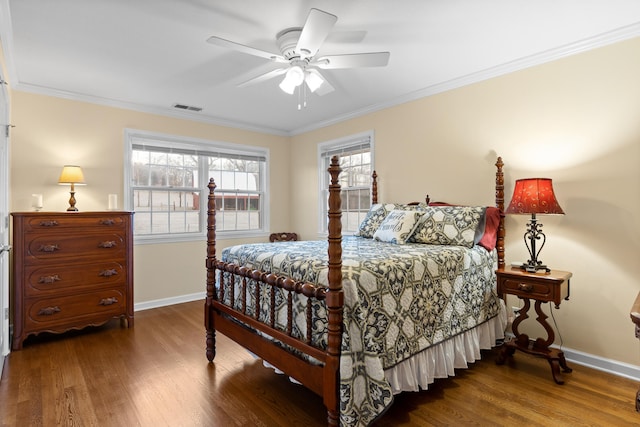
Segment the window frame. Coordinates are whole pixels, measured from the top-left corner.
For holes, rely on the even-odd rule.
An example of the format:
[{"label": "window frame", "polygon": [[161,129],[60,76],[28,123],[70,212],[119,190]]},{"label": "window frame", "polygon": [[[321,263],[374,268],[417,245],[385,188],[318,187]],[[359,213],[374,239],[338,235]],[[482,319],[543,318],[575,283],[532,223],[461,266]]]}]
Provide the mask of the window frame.
[{"label": "window frame", "polygon": [[[132,154],[134,144],[144,145],[167,149],[181,149],[207,153],[215,152],[221,154],[253,156],[264,157],[265,161],[261,172],[260,187],[258,191],[261,195],[260,211],[261,225],[259,229],[247,230],[218,230],[216,233],[218,238],[246,238],[263,237],[268,235],[270,226],[269,215],[269,148],[227,142],[210,140],[131,129],[125,129],[124,144],[124,210],[135,212],[133,200],[134,194],[134,188],[132,181]],[[198,161],[200,182],[194,184],[194,188],[198,189],[200,199],[199,208],[199,232],[189,232],[163,233],[139,235],[134,234],[134,244],[172,243],[177,242],[202,241],[206,238],[207,210],[209,172],[204,162]]]},{"label": "window frame", "polygon": [[[356,146],[368,144],[369,146],[371,174],[375,169],[374,133],[372,130],[319,143],[318,146],[318,168],[319,178],[318,183],[319,191],[318,210],[319,214],[318,219],[318,235],[327,237],[328,233],[327,203],[329,178],[327,170],[328,165],[324,161],[329,155],[328,153],[356,147]],[[366,186],[358,187],[361,189],[368,189],[370,200],[370,205],[372,204],[371,197],[372,186],[371,179],[370,175]],[[353,235],[358,230],[349,231],[344,228],[344,212],[343,210],[343,235]],[[341,188],[341,192],[345,191],[345,188]],[[356,186],[351,188],[357,189]]]}]

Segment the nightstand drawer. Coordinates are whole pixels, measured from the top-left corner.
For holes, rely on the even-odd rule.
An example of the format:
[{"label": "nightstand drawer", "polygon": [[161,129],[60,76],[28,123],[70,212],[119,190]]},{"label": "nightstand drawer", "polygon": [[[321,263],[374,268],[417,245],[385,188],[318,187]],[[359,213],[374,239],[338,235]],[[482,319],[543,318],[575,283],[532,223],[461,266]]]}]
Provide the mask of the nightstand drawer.
[{"label": "nightstand drawer", "polygon": [[497,292],[500,294],[511,294],[523,298],[532,299],[545,302],[554,302],[557,307],[563,299],[567,299],[569,295],[569,280],[573,274],[566,272],[553,270],[548,273],[529,273],[519,269],[514,268],[510,270],[499,270],[496,272],[497,282]]},{"label": "nightstand drawer", "polygon": [[514,295],[541,300],[549,301],[553,299],[553,288],[547,283],[541,283],[530,280],[522,281],[524,280],[510,279],[502,279],[501,288],[503,293],[508,293]]}]

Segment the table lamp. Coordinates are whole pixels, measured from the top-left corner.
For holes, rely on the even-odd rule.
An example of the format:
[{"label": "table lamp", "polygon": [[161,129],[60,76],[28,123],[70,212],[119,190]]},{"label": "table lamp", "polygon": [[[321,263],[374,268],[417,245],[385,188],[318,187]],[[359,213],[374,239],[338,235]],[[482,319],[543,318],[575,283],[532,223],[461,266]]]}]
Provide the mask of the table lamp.
[{"label": "table lamp", "polygon": [[75,195],[75,189],[74,185],[85,185],[83,173],[81,167],[73,165],[65,165],[60,175],[58,183],[62,185],[69,184],[71,185],[70,190],[69,208],[67,208],[67,211],[79,211],[75,206],[76,202]]},{"label": "table lamp", "polygon": [[[530,259],[520,267],[528,272],[536,272],[540,270],[550,271],[550,269],[539,260],[538,256],[546,241],[546,236],[541,230],[543,224],[537,223],[536,214],[565,214],[558,203],[555,196],[552,184],[552,180],[547,178],[529,178],[516,180],[513,196],[505,214],[531,214],[531,220],[527,225],[527,229],[524,235],[524,239],[529,252]],[[541,240],[541,244],[536,251],[536,241]]]}]

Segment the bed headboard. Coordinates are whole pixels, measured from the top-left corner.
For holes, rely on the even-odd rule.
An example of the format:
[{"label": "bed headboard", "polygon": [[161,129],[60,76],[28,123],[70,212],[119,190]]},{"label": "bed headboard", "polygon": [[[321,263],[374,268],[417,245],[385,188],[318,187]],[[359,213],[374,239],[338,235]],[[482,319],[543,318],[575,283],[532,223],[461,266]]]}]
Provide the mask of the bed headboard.
[{"label": "bed headboard", "polygon": [[[498,267],[499,271],[505,269],[505,250],[504,246],[505,238],[505,229],[504,222],[505,218],[504,211],[504,176],[502,168],[503,168],[504,164],[501,157],[498,157],[495,164],[496,168],[495,183],[495,206],[499,209],[500,217],[496,240],[496,244]],[[371,201],[372,205],[378,203],[378,195],[377,172],[373,171],[372,175],[371,196]],[[430,202],[429,195],[424,198],[427,204]]]}]

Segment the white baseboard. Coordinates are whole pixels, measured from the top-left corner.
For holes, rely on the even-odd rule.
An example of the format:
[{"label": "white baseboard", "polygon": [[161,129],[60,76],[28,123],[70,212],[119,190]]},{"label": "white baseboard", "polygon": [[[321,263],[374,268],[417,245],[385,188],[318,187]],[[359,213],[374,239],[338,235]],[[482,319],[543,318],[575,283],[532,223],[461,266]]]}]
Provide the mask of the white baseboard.
[{"label": "white baseboard", "polygon": [[206,292],[200,292],[196,293],[167,298],[143,302],[134,304],[134,311],[140,311],[172,305],[177,304],[199,300],[204,300],[206,296]]},{"label": "white baseboard", "polygon": [[[569,348],[563,347],[562,350],[567,361],[573,363],[627,378],[640,382],[640,366],[628,364],[626,363],[604,358]],[[139,311],[192,301],[200,300],[204,300],[206,296],[205,292],[196,293],[138,303],[134,305],[134,310]],[[507,331],[507,339],[514,335]],[[551,347],[559,348],[556,345]]]},{"label": "white baseboard", "polygon": [[[601,357],[564,347],[562,349],[567,361],[570,362],[602,371],[633,380],[640,381],[640,366],[633,365],[618,361]],[[557,346],[551,346],[557,348]]]}]

